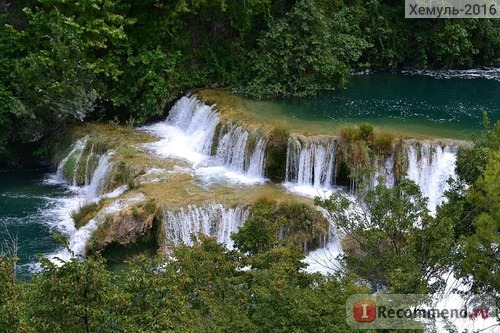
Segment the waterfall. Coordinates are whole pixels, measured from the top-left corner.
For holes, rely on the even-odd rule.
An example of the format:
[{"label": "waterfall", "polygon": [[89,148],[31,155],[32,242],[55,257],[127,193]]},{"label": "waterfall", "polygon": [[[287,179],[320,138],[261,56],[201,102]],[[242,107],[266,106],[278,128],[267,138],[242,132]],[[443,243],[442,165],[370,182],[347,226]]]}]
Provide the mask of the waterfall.
[{"label": "waterfall", "polygon": [[264,177],[265,154],[265,150],[267,143],[267,139],[261,136],[255,143],[252,154],[251,154],[247,170],[247,172],[250,176],[259,177]]},{"label": "waterfall", "polygon": [[[330,189],[335,183],[335,162],[336,142],[334,137],[307,137],[291,136],[288,141],[286,165],[286,184],[295,192],[310,196],[321,195],[317,189]],[[405,171],[408,177],[418,185],[423,195],[428,198],[428,209],[434,214],[437,206],[442,203],[444,193],[448,188],[447,179],[456,177],[454,170],[458,146],[451,144],[421,142],[414,140],[406,140],[403,147],[403,153],[406,158],[407,164]],[[373,174],[367,179],[372,186],[376,186],[380,176],[385,186],[392,187],[396,183],[395,160],[396,151],[383,160],[376,158],[371,161],[371,165],[374,170]]]},{"label": "waterfall", "polygon": [[170,111],[165,124],[178,128],[191,140],[190,148],[200,154],[209,155],[211,150],[216,128],[220,121],[218,113],[211,107],[202,103],[194,96],[189,97],[183,97],[174,105]]},{"label": "waterfall", "polygon": [[395,158],[394,153],[388,157],[384,160],[380,161],[379,157],[373,160],[373,168],[374,172],[372,176],[371,186],[376,187],[379,183],[379,178],[382,178],[383,184],[387,187],[394,187],[396,179],[395,174]]},{"label": "waterfall", "polygon": [[103,154],[99,159],[98,165],[94,172],[89,185],[85,187],[85,197],[89,200],[91,200],[99,197],[103,190],[105,186],[107,180],[107,176],[111,168],[110,157],[112,153]]},{"label": "waterfall", "polygon": [[293,182],[299,185],[309,185],[315,188],[331,188],[335,179],[335,162],[336,142],[334,138],[328,138],[314,137],[306,138],[290,137],[288,143],[287,149],[286,182]]},{"label": "waterfall", "polygon": [[188,205],[187,208],[182,208],[178,211],[165,211],[165,232],[166,240],[175,246],[182,244],[188,245],[192,245],[191,235],[201,233],[216,238],[218,242],[226,244],[227,248],[232,248],[233,243],[230,237],[233,233],[237,232],[238,228],[245,222],[249,215],[249,211],[239,207],[231,208],[227,208],[220,204],[209,204],[201,206],[193,205]]},{"label": "waterfall", "polygon": [[217,165],[223,165],[235,170],[245,170],[245,165],[246,149],[249,133],[239,126],[230,123],[229,129],[226,133],[222,132],[218,141],[217,149],[215,157],[215,161]]},{"label": "waterfall", "polygon": [[458,147],[451,145],[443,145],[436,143],[426,143],[410,142],[405,145],[405,151],[407,159],[407,176],[418,185],[423,195],[428,198],[428,207],[431,213],[434,214],[438,205],[442,203],[444,193],[448,188],[447,180],[450,178],[456,179],[455,168],[455,164],[457,157]]},{"label": "waterfall", "polygon": [[[77,230],[71,216],[72,212],[77,210],[82,206],[90,202],[97,202],[105,198],[113,199],[119,196],[125,192],[127,186],[122,186],[109,193],[104,193],[107,178],[112,166],[111,159],[113,152],[109,152],[100,156],[97,163],[97,166],[92,173],[90,163],[81,161],[86,167],[85,172],[91,174],[88,185],[77,187],[73,186],[69,188],[74,194],[66,198],[58,199],[57,203],[46,210],[46,214],[57,217],[56,219],[52,218],[47,220],[53,221],[51,227],[58,230],[68,237],[69,247],[74,254],[80,255],[84,254],[86,245],[88,241],[94,232],[105,219],[106,215],[116,213],[132,203],[143,201],[145,198],[143,194],[125,199],[117,199],[108,204],[98,212],[96,216],[85,225]],[[86,140],[78,140],[75,146],[65,159],[61,161],[56,175],[51,177],[48,182],[68,185],[67,181],[61,177],[62,170],[69,157],[77,151],[85,148]],[[67,249],[62,249],[47,256],[56,264],[62,264],[57,258],[64,260],[69,260],[72,255]]]},{"label": "waterfall", "polygon": [[170,110],[169,115],[165,121],[141,128],[159,136],[161,140],[145,146],[160,156],[168,158],[180,158],[192,163],[194,168],[225,167],[225,172],[217,168],[217,173],[227,174],[229,172],[234,172],[249,176],[262,181],[264,174],[265,152],[266,138],[256,130],[250,130],[238,124],[230,122],[221,122],[219,113],[212,107],[202,103],[195,95],[182,97]]},{"label": "waterfall", "polygon": [[[98,197],[104,188],[107,180],[106,177],[111,168],[110,158],[113,153],[109,152],[100,156],[93,152],[93,145],[89,150],[87,157],[82,159],[90,140],[86,137],[76,141],[68,155],[59,163],[56,174],[49,179],[50,182],[59,183],[65,183],[75,187],[78,186],[77,175],[79,169],[83,171],[84,179],[84,183],[80,190],[84,195],[87,200],[92,200]],[[70,166],[72,170],[67,170]]]},{"label": "waterfall", "polygon": [[222,128],[217,143],[217,147],[214,158],[215,164],[225,166],[232,170],[245,172],[253,176],[260,177],[264,176],[265,149],[267,141],[264,137],[260,136],[256,133],[251,133],[238,125],[230,123]]},{"label": "waterfall", "polygon": [[[54,181],[57,182],[71,182],[71,185],[76,186],[76,172],[78,167],[78,163],[80,159],[87,144],[88,139],[89,138],[85,137],[77,140],[70,151],[59,164],[57,170]],[[73,166],[71,171],[71,175],[65,173],[65,167],[67,163],[69,163],[70,159],[75,159],[71,162],[73,162]]]}]

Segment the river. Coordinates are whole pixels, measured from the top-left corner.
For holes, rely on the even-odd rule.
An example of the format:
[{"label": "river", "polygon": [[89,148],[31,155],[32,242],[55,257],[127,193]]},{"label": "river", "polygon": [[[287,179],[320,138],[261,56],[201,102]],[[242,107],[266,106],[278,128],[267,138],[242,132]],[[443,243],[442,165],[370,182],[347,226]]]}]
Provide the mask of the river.
[{"label": "river", "polygon": [[[377,74],[353,76],[346,88],[335,91],[326,92],[313,99],[296,99],[261,102],[244,101],[256,120],[263,122],[278,118],[293,129],[308,132],[313,128],[326,132],[331,132],[346,124],[369,121],[379,128],[395,128],[403,132],[417,135],[469,139],[471,134],[482,129],[482,111],[488,111],[492,121],[500,120],[500,71],[487,72],[483,76],[471,73],[438,76],[435,71],[427,75]],[[0,240],[8,238],[7,234],[18,239],[18,275],[25,278],[36,268],[37,254],[54,256],[61,253],[61,246],[52,239],[53,232],[58,231],[70,238],[77,248],[82,248],[89,236],[83,234],[85,230],[76,231],[71,220],[70,213],[96,192],[95,185],[79,188],[66,184],[49,169],[0,171]],[[245,178],[235,170],[244,165],[244,150],[239,159],[234,152],[229,155],[222,149],[224,142],[219,140],[218,156],[213,160],[229,167],[230,173],[218,165],[201,168],[199,151],[194,156],[185,144],[194,142],[192,132],[170,123],[173,130],[165,134],[164,143],[158,141],[157,150],[168,155],[192,162],[195,177],[217,182],[223,176],[225,182],[241,184],[245,179],[247,188],[266,181],[261,175],[264,154],[256,154],[258,145],[265,142],[256,141],[253,155],[248,158],[250,165],[245,167]],[[408,155],[410,160],[414,155],[414,168],[407,171],[420,185],[423,192],[432,197],[433,202],[438,203],[454,161],[455,151],[428,147],[429,165],[415,160],[424,153],[410,149]],[[287,170],[287,180],[296,185],[326,186],[324,181],[314,181],[313,171],[318,172],[317,166],[307,164],[309,170],[302,170],[298,162],[293,174],[311,175],[307,177],[288,176],[291,171]],[[238,143],[239,138],[228,136],[227,149],[244,148],[249,145]],[[298,161],[304,158],[306,150],[316,149],[313,141],[311,148],[303,147],[296,153]],[[102,178],[107,167],[107,158],[102,158]],[[202,132],[207,123],[195,124],[198,131]],[[431,159],[432,154],[441,160],[441,166]],[[157,134],[164,133],[165,125],[161,123]],[[436,194],[437,178],[442,184]],[[233,134],[244,133],[235,127]],[[179,123],[189,120],[182,118]],[[326,161],[324,167],[329,167]],[[204,214],[190,214],[195,216]]]}]

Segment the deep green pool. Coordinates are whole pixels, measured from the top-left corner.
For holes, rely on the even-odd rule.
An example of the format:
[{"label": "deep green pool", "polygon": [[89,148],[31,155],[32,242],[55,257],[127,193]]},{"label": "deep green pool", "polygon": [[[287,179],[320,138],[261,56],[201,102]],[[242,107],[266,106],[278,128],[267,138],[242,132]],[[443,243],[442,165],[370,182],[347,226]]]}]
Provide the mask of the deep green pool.
[{"label": "deep green pool", "polygon": [[[500,78],[438,78],[422,75],[384,74],[352,76],[349,84],[343,89],[323,93],[318,97],[307,99],[294,99],[260,102],[244,100],[250,112],[259,122],[274,121],[286,121],[295,130],[306,132],[330,132],[338,129],[347,124],[368,121],[381,128],[394,129],[412,134],[466,139],[470,138],[471,133],[482,129],[482,111],[488,111],[492,121],[500,120]],[[37,262],[37,254],[47,254],[55,252],[60,246],[51,238],[53,230],[65,231],[74,228],[68,214],[75,202],[75,192],[57,182],[46,182],[46,176],[52,170],[44,169],[20,170],[0,171],[0,246],[7,232],[18,238],[19,256],[18,274],[22,277],[27,277],[33,264]]]},{"label": "deep green pool", "polygon": [[366,121],[380,127],[399,131],[415,135],[419,135],[468,139],[472,133],[482,129],[483,111],[488,112],[490,119],[495,121],[500,119],[500,70],[484,76],[480,74],[458,77],[442,76],[377,73],[366,75],[353,75],[345,88],[325,92],[314,98],[265,101],[245,101],[247,108],[258,116],[278,118],[291,124],[299,130],[312,131],[338,130],[342,126]]},{"label": "deep green pool", "polygon": [[68,196],[68,190],[59,185],[51,185],[44,181],[49,169],[31,169],[27,170],[6,170],[0,171],[0,243],[6,251],[8,245],[5,241],[10,238],[7,234],[17,239],[19,260],[18,265],[18,276],[26,277],[37,261],[37,254],[46,254],[54,251],[58,246],[51,236],[53,228],[58,222],[59,217],[54,210],[59,204],[61,200]]}]

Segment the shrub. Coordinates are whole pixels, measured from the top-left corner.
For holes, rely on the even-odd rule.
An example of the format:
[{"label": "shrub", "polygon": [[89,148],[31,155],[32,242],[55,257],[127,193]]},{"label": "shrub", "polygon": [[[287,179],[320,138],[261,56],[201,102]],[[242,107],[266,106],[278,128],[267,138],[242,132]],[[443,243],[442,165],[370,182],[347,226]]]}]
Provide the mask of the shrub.
[{"label": "shrub", "polygon": [[281,126],[276,126],[270,133],[266,150],[266,176],[273,180],[280,181],[284,180],[286,171],[286,158],[287,152],[288,140],[290,133],[289,129]]},{"label": "shrub", "polygon": [[80,228],[87,224],[92,218],[94,218],[98,211],[102,208],[103,204],[102,202],[90,202],[81,206],[76,210],[70,213],[71,217],[74,221],[76,228]]}]

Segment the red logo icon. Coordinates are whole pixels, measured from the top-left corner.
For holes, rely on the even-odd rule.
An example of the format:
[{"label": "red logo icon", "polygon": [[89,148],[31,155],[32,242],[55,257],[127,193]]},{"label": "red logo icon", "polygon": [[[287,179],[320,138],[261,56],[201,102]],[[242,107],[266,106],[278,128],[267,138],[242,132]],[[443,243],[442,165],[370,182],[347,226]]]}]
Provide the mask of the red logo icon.
[{"label": "red logo icon", "polygon": [[372,300],[359,300],[354,304],[353,309],[353,315],[354,319],[358,322],[365,323],[369,323],[375,320],[376,318],[376,314],[377,310],[376,305]]}]

